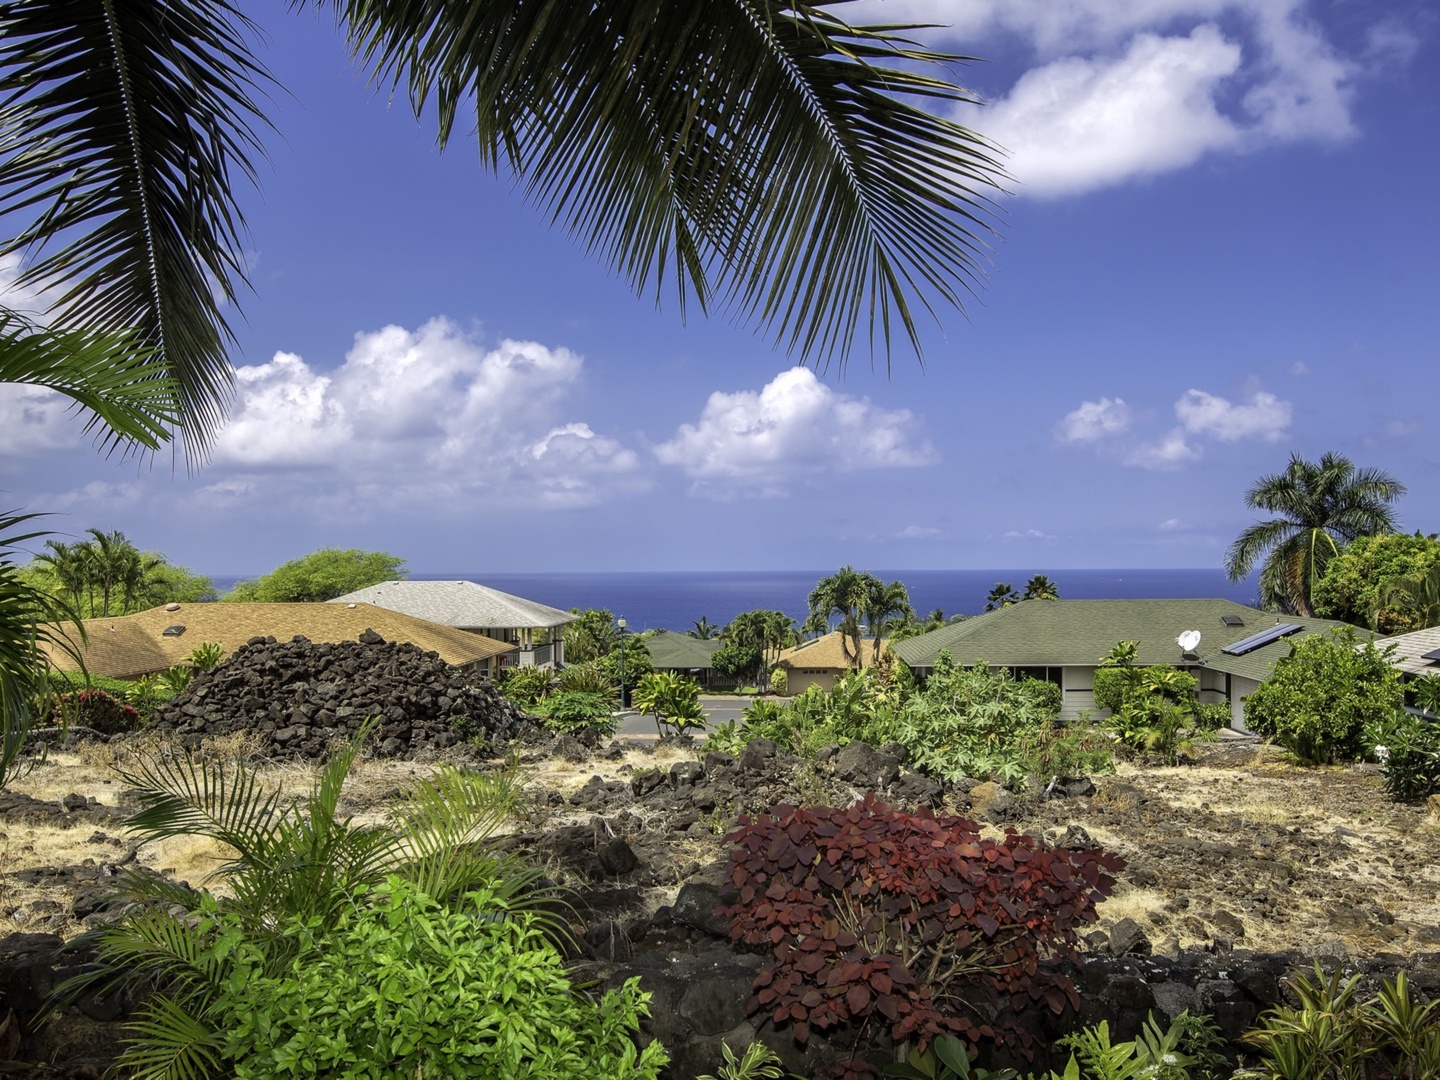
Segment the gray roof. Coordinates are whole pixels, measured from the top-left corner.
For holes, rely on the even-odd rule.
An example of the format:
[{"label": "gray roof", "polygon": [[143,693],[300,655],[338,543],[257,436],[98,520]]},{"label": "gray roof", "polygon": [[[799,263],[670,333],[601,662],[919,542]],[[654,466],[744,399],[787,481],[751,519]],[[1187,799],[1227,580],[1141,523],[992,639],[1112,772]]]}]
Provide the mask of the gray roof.
[{"label": "gray roof", "polygon": [[705,669],[711,667],[711,659],[723,644],[718,638],[703,640],[691,637],[684,633],[660,630],[644,639],[644,643],[650,654],[653,665],[661,669],[688,670]]},{"label": "gray roof", "polygon": [[1440,627],[1433,627],[1383,639],[1376,644],[1380,649],[1392,645],[1395,651],[1391,656],[1391,664],[1405,673],[1418,676],[1440,675],[1440,660],[1426,658],[1426,654],[1433,653],[1440,654]]},{"label": "gray roof", "polygon": [[[942,648],[962,667],[979,662],[1008,667],[1093,666],[1121,640],[1139,641],[1137,664],[1201,664],[1215,670],[1261,681],[1268,678],[1276,661],[1289,654],[1291,643],[1298,637],[1347,625],[1329,620],[1268,613],[1224,599],[1166,599],[1025,601],[892,644],[892,651],[912,667],[933,667]],[[1223,652],[1223,648],[1279,623],[1297,624],[1302,630],[1237,657]],[[1196,660],[1184,659],[1175,638],[1188,629],[1202,632]],[[1225,625],[1226,615],[1239,620],[1241,625]]]},{"label": "gray roof", "polygon": [[443,581],[409,580],[391,580],[335,598],[331,603],[367,603],[446,625],[470,630],[557,627],[573,621],[578,617],[561,610],[516,596],[467,580]]}]

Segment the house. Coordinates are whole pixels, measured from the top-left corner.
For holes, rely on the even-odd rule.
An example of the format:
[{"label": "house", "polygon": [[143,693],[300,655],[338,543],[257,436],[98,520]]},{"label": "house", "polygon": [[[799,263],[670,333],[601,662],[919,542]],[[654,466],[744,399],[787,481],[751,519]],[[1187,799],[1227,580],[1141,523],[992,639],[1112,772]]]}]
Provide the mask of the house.
[{"label": "house", "polygon": [[[387,641],[406,642],[436,653],[447,663],[493,676],[508,648],[503,643],[367,604],[334,605],[307,603],[172,603],[129,615],[84,620],[85,642],[75,641],[74,626],[57,628],[55,633],[64,633],[83,658],[85,669],[94,675],[131,680],[181,664],[201,644],[218,643],[229,655],[255,637],[273,637],[284,642],[300,635],[318,644],[357,640],[367,630],[372,630]],[[53,666],[60,670],[78,670],[74,658],[57,645],[46,647]]]},{"label": "house", "polygon": [[1418,716],[1435,719],[1435,706],[1427,701],[1423,706],[1414,691],[1414,680],[1440,676],[1440,627],[1432,627],[1386,638],[1376,642],[1376,647],[1388,653],[1389,663],[1400,671],[1407,686],[1407,710]]},{"label": "house", "polygon": [[[815,685],[826,691],[832,690],[840,677],[846,673],[857,669],[857,664],[845,653],[848,645],[840,631],[835,631],[781,652],[776,665],[787,671],[788,693],[798,694]],[[873,668],[877,655],[873,640],[863,637],[860,643],[860,666]],[[888,640],[882,638],[878,654],[883,654],[890,646]]]},{"label": "house", "polygon": [[510,653],[503,660],[504,666],[559,668],[564,665],[563,642],[559,629],[578,618],[570,613],[470,581],[391,580],[339,597],[329,603],[366,603],[497,640],[510,645]]},{"label": "house", "polygon": [[655,669],[677,673],[694,679],[706,688],[728,681],[713,670],[710,661],[723,644],[718,638],[698,639],[687,634],[662,629],[646,636],[643,640]]},{"label": "house", "polygon": [[[1223,599],[1030,600],[992,611],[892,645],[892,651],[921,677],[930,674],[942,650],[965,668],[979,663],[1008,667],[1019,676],[1046,679],[1062,687],[1062,719],[1070,720],[1095,707],[1093,681],[1098,662],[1122,640],[1138,641],[1137,665],[1170,664],[1197,676],[1200,701],[1230,705],[1233,726],[1243,728],[1243,700],[1272,673],[1276,661],[1287,655],[1295,638],[1347,625],[1329,620],[1268,613]],[[1200,639],[1192,650],[1182,650],[1176,639],[1187,631],[1197,631]]]}]

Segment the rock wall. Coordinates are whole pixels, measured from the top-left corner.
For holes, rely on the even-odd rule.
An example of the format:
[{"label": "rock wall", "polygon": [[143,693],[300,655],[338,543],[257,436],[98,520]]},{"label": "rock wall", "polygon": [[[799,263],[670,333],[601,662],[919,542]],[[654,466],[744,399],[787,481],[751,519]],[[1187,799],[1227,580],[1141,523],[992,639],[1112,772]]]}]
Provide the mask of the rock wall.
[{"label": "rock wall", "polygon": [[368,629],[359,641],[316,644],[301,636],[283,644],[272,638],[254,638],[213,670],[198,673],[187,688],[157,709],[154,728],[174,731],[188,747],[208,736],[254,731],[262,737],[262,751],[272,756],[323,759],[333,741],[353,736],[370,716],[381,717],[374,744],[380,757],[407,757],[477,739],[494,751],[529,727],[529,718],[480,677],[446,663],[436,654],[406,643],[388,643]]}]

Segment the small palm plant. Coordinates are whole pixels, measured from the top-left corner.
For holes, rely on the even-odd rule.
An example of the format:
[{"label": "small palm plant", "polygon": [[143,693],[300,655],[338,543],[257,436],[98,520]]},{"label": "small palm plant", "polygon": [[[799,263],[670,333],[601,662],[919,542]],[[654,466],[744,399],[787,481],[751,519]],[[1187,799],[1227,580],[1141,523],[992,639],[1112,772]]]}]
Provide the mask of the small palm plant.
[{"label": "small palm plant", "polygon": [[512,856],[497,853],[488,841],[523,799],[523,788],[512,768],[492,775],[447,768],[413,786],[387,825],[358,825],[338,812],[341,789],[365,739],[374,730],[374,720],[330,759],[308,796],[290,800],[263,785],[255,767],[242,760],[214,761],[187,755],[161,756],[118,770],[122,781],[138,791],[142,809],[126,823],[142,843],[174,836],[207,837],[234,852],[215,872],[230,894],[221,898],[161,879],[132,873],[123,884],[125,893],[139,904],[124,921],[99,933],[96,942],[110,969],[72,980],[61,993],[72,993],[97,980],[147,981],[156,991],[132,1027],[132,1042],[116,1064],[142,1080],[188,1080],[220,1069],[225,1038],[208,1021],[233,975],[218,937],[237,928],[247,944],[258,946],[272,975],[293,960],[298,943],[278,929],[302,919],[317,927],[328,927],[366,891],[397,875],[443,905],[479,887],[494,897],[497,914],[531,910],[554,939],[569,934],[552,895],[539,887],[540,872]]}]

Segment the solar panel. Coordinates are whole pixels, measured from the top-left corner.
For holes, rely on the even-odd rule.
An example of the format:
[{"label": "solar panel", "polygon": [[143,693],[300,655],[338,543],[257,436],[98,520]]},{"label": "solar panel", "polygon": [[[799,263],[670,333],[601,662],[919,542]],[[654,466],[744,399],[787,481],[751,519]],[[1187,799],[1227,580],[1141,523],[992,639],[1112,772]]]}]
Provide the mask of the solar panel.
[{"label": "solar panel", "polygon": [[1421,654],[1420,658],[1431,661],[1440,662],[1440,648],[1427,653]]},{"label": "solar panel", "polygon": [[1222,648],[1222,653],[1234,656],[1244,655],[1282,638],[1300,631],[1304,628],[1298,624],[1285,624],[1281,623],[1251,635]]},{"label": "solar panel", "polygon": [[1222,623],[1227,626],[1234,627],[1239,627],[1244,625],[1244,621],[1239,616],[1231,614],[1222,616]]}]

